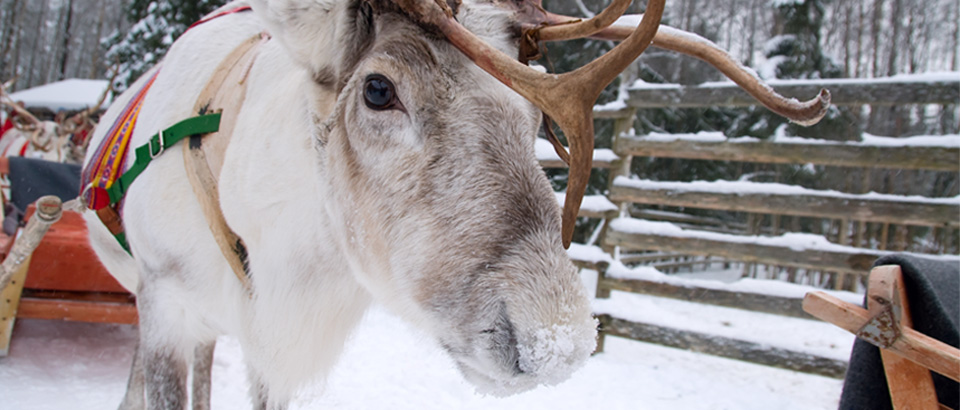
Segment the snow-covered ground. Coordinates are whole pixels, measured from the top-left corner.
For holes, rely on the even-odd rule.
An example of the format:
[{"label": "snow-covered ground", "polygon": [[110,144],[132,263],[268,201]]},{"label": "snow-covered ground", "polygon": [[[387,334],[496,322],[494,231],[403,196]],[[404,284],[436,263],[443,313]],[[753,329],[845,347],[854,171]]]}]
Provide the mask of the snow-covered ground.
[{"label": "snow-covered ground", "polygon": [[[478,395],[462,378],[446,354],[431,340],[381,308],[374,308],[364,319],[327,383],[310,385],[296,401],[293,409],[662,409],[835,409],[843,381],[611,337],[607,338],[605,352],[594,356],[568,382],[505,398]],[[21,320],[16,325],[10,357],[0,359],[0,409],[114,409],[122,397],[137,330],[131,326]],[[615,292],[612,300],[598,301],[598,309],[631,309],[639,319],[654,318],[697,331],[720,332],[749,340],[758,337],[774,345],[806,346],[805,350],[841,359],[846,358],[854,336],[819,322],[703,306],[692,303]],[[235,339],[220,338],[214,364],[213,409],[249,409],[242,353]]]}]

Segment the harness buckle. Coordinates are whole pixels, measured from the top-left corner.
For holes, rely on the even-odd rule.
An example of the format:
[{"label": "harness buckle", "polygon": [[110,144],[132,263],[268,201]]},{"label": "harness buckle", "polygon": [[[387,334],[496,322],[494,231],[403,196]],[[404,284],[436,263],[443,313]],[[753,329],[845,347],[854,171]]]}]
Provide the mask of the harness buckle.
[{"label": "harness buckle", "polygon": [[158,135],[158,143],[159,147],[156,153],[154,153],[154,148],[153,139],[148,141],[148,149],[151,159],[154,159],[163,153],[165,149],[165,142],[163,130],[161,130]]},{"label": "harness buckle", "polygon": [[91,190],[93,187],[93,182],[90,182],[83,187],[79,195],[80,198],[84,198]]}]

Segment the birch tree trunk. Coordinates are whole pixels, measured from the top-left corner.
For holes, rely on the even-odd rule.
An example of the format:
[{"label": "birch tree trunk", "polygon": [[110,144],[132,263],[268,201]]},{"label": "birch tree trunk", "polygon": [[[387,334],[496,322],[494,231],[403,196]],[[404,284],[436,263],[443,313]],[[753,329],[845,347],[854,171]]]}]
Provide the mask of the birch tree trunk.
[{"label": "birch tree trunk", "polygon": [[895,74],[899,71],[897,64],[899,43],[900,43],[903,8],[903,0],[893,0],[892,7],[892,11],[890,17],[891,30],[890,49],[888,60],[886,75],[890,76]]},{"label": "birch tree trunk", "polygon": [[73,18],[73,9],[72,11],[73,0],[67,0],[66,6],[66,16],[64,26],[64,34],[62,38],[62,52],[60,60],[58,80],[63,80],[66,76],[67,63],[70,55],[71,31],[71,26]]},{"label": "birch tree trunk", "polygon": [[35,69],[39,71],[39,67],[34,68],[34,62],[36,59],[37,55],[44,56],[46,42],[42,40],[46,34],[46,21],[49,8],[49,0],[43,0],[42,2],[40,15],[38,19],[36,30],[36,36],[34,40],[33,55],[32,53],[30,65],[31,66],[28,87],[32,87],[35,85],[34,78]]},{"label": "birch tree trunk", "polygon": [[18,25],[18,13],[21,8],[21,0],[14,0],[9,4],[9,8],[6,10],[2,33],[3,38],[0,47],[0,78],[6,79],[12,77],[12,73],[16,71],[16,67],[12,67],[11,60],[11,54],[15,44],[16,32]]},{"label": "birch tree trunk", "polygon": [[106,0],[99,0],[99,10],[95,32],[93,46],[93,52],[91,52],[89,76],[90,79],[94,79],[98,77],[101,71],[100,62],[101,53],[100,51],[99,42],[102,37],[104,22],[105,24],[106,10]]},{"label": "birch tree trunk", "polygon": [[877,77],[883,75],[879,70],[880,58],[880,46],[881,40],[880,38],[883,15],[884,0],[875,0],[873,7],[873,17],[871,27],[871,33],[873,42],[872,47],[873,45],[871,77]]}]

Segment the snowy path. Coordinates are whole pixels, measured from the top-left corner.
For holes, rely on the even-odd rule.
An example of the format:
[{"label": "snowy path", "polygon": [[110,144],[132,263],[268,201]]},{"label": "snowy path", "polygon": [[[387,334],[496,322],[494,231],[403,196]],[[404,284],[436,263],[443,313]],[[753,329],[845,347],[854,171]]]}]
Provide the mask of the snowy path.
[{"label": "snowy path", "polygon": [[[555,387],[543,387],[527,393],[503,399],[477,395],[462,379],[439,346],[378,307],[368,314],[328,382],[326,392],[317,385],[309,387],[292,408],[299,409],[702,409],[835,409],[842,381],[646,344],[613,337],[607,339],[606,352],[594,357],[568,381]],[[3,409],[114,409],[122,396],[136,331],[129,326],[22,320],[17,325],[10,357],[0,359],[0,395]],[[215,359],[213,398],[214,410],[248,409],[244,368],[238,344],[232,339],[220,339]]]}]

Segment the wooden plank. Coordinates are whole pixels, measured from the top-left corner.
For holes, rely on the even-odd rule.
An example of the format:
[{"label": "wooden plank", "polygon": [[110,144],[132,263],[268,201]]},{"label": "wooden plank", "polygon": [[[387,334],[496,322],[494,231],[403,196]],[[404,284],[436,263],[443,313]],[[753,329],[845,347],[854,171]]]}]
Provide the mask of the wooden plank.
[{"label": "wooden plank", "polygon": [[18,318],[74,321],[98,323],[110,323],[133,324],[138,323],[138,314],[132,296],[119,294],[97,294],[71,295],[65,296],[61,293],[40,293],[26,293],[22,299],[20,308],[17,314]]},{"label": "wooden plank", "polygon": [[[558,159],[554,160],[541,159],[539,162],[542,168],[547,169],[555,169],[568,168],[568,165],[561,160]],[[614,162],[606,160],[594,160],[592,163],[592,168],[597,169],[608,169],[613,167]]]},{"label": "wooden plank", "polygon": [[713,227],[725,231],[735,230],[736,231],[746,231],[746,224],[732,221],[723,220],[719,218],[708,217],[692,215],[684,213],[653,210],[647,209],[631,209],[630,215],[636,218],[650,220],[671,222],[693,226],[698,226],[702,229],[709,227]]},{"label": "wooden plank", "polygon": [[594,270],[598,270],[598,263],[595,261],[588,261],[575,259],[571,259],[571,261],[577,268],[581,269]]},{"label": "wooden plank", "polygon": [[656,252],[652,253],[628,254],[621,254],[619,261],[625,264],[643,264],[658,263],[668,261],[673,261],[685,255],[681,253],[665,253]]},{"label": "wooden plank", "polygon": [[[867,249],[852,253],[811,250],[795,250],[785,246],[774,246],[746,242],[742,243],[730,241],[664,234],[646,234],[619,231],[615,226],[610,226],[604,239],[605,245],[620,246],[627,249],[644,250],[655,250],[663,252],[680,252],[699,255],[710,255],[728,259],[751,263],[792,266],[810,269],[847,272],[863,275],[869,271],[874,261],[885,253]],[[729,235],[733,240],[736,235]]]},{"label": "wooden plank", "polygon": [[694,186],[678,188],[672,183],[663,188],[658,188],[652,183],[643,188],[615,184],[610,192],[610,201],[621,201],[645,204],[745,212],[825,218],[852,219],[874,222],[884,222],[908,225],[960,227],[960,204],[933,203],[915,200],[885,200],[868,197],[855,198],[824,195],[791,195],[772,192],[764,193],[712,192],[698,189]]},{"label": "wooden plank", "polygon": [[[931,372],[928,369],[886,349],[879,349],[894,409],[938,410],[939,406]],[[887,265],[875,268],[871,271],[869,288],[875,293],[883,293],[891,303],[892,309],[901,327],[907,327],[912,328],[913,324],[908,297],[903,282],[902,272],[899,265]],[[889,287],[884,286],[888,280]]]},{"label": "wooden plank", "polygon": [[607,315],[599,315],[602,334],[624,337],[635,340],[677,348],[780,368],[836,378],[843,378],[847,366],[846,362],[735,339],[689,331],[680,330],[656,325],[632,322]]},{"label": "wooden plank", "polygon": [[[831,103],[835,105],[859,105],[888,106],[910,104],[955,104],[960,98],[960,79],[924,82],[899,81],[879,82],[866,82],[854,80],[836,80],[820,79],[802,83],[792,80],[790,84],[771,84],[772,88],[785,97],[806,100],[817,96],[823,87],[831,92]],[[716,106],[751,106],[758,105],[757,101],[738,86],[732,83],[706,85],[628,89],[627,106],[638,108],[662,108],[666,107],[687,108],[702,108]]]},{"label": "wooden plank", "polygon": [[21,305],[21,296],[25,280],[30,263],[31,257],[27,256],[25,260],[19,265],[12,275],[9,284],[0,291],[0,357],[6,357],[9,353],[10,344],[12,337],[12,333],[16,318]]},{"label": "wooden plank", "polygon": [[[865,326],[875,321],[875,317],[871,316],[871,312],[833,297],[822,292],[811,292],[804,298],[804,309],[812,315],[822,320],[836,325],[881,348],[890,349],[907,358],[925,367],[937,372],[954,380],[960,381],[960,356],[957,349],[945,343],[909,328],[899,328],[899,332],[892,332],[899,335],[888,340],[886,345],[878,344],[877,339],[863,338]],[[894,324],[893,320],[886,323]]]},{"label": "wooden plank", "polygon": [[605,109],[600,110],[595,107],[593,111],[593,117],[595,120],[600,119],[611,119],[615,120],[624,119],[629,119],[633,117],[636,113],[636,109],[631,107],[626,107],[618,109],[613,110]]},{"label": "wooden plank", "polygon": [[852,167],[905,169],[923,169],[939,171],[960,172],[960,147],[904,147],[870,146],[847,144],[806,144],[778,143],[761,141],[751,142],[713,142],[682,140],[672,141],[649,141],[637,136],[624,135],[616,139],[613,150],[621,157],[628,155],[664,158],[677,158],[724,161],[737,161],[762,163],[807,164]]},{"label": "wooden plank", "polygon": [[[72,211],[64,211],[60,220],[51,226],[33,252],[34,258],[27,278],[25,287],[29,289],[37,289],[71,291],[109,292],[127,292],[124,288],[114,279],[102,265],[90,246],[85,222],[80,214]],[[31,205],[27,212],[27,219],[32,215],[35,208]]]},{"label": "wooden plank", "polygon": [[599,285],[612,290],[616,290],[714,305],[799,318],[810,319],[815,319],[803,310],[802,305],[803,298],[792,298],[745,292],[706,288],[645,280],[613,278],[606,276],[601,279]]}]

